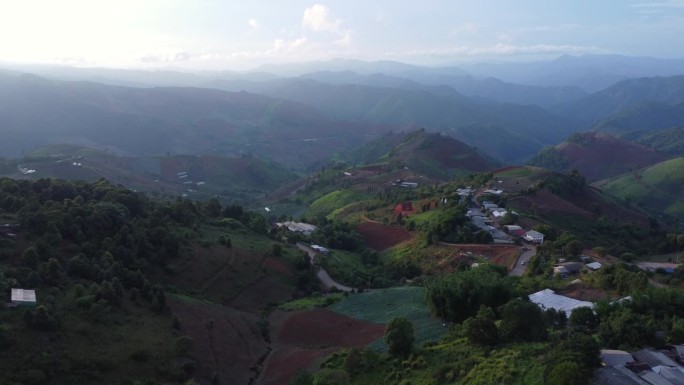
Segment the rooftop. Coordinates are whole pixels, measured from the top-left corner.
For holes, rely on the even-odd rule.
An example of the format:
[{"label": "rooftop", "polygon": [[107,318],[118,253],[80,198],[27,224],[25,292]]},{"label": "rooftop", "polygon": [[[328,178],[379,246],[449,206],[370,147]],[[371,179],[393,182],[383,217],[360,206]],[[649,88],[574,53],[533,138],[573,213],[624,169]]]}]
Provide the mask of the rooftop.
[{"label": "rooftop", "polygon": [[530,295],[529,296],[530,301],[538,305],[544,310],[552,308],[558,311],[564,311],[569,318],[573,310],[582,307],[594,308],[594,304],[586,301],[581,301],[571,298],[559,295],[550,289],[545,289]]}]

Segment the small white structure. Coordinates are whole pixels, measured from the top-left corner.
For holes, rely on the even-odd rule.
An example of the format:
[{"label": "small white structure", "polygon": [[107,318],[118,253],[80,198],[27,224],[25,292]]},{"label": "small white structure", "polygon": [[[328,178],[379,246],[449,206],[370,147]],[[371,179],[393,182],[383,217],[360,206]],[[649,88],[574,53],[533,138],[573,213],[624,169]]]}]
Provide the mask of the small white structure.
[{"label": "small white structure", "polygon": [[543,234],[533,230],[529,230],[531,231],[526,232],[523,238],[528,241],[540,244],[543,243],[544,239],[544,235]]},{"label": "small white structure", "polygon": [[11,288],[11,303],[16,306],[36,306],[36,295],[35,290],[29,290],[18,288]]},{"label": "small white structure", "polygon": [[344,172],[344,175],[347,176],[351,176],[353,175],[349,172]]},{"label": "small white structure", "polygon": [[277,227],[286,227],[289,231],[296,232],[300,232],[306,235],[309,235],[318,229],[315,225],[302,222],[298,222],[286,221],[288,222],[276,223]]},{"label": "small white structure", "polygon": [[326,248],[318,245],[312,244],[311,247],[314,250],[320,253],[328,255],[329,253],[330,255],[330,251]]},{"label": "small white structure", "polygon": [[503,192],[503,190],[486,189],[483,193],[487,194],[496,195],[501,195]]},{"label": "small white structure", "polygon": [[564,311],[569,318],[573,310],[582,307],[588,307],[593,309],[594,305],[593,303],[585,301],[581,301],[571,298],[555,294],[553,290],[549,289],[545,289],[529,295],[530,301],[538,305],[544,310],[552,308],[558,311]]},{"label": "small white structure", "polygon": [[410,188],[414,188],[418,187],[418,183],[412,182],[401,182],[400,185],[402,187]]},{"label": "small white structure", "polygon": [[593,262],[588,264],[587,263],[586,267],[591,270],[595,271],[601,268],[602,267],[601,263],[597,262]]}]

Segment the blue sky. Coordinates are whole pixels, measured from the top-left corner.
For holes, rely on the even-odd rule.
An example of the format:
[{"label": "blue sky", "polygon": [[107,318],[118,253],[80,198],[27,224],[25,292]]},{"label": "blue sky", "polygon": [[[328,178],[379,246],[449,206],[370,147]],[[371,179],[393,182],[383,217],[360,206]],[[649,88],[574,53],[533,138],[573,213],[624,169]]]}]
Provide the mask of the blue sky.
[{"label": "blue sky", "polygon": [[426,65],[456,64],[463,61],[514,61],[550,58],[565,54],[614,54],[684,58],[684,0],[438,0],[320,1],[280,0],[276,1],[190,0],[0,0],[0,61],[136,68],[170,67],[200,69],[247,69],[266,63],[324,60],[338,57],[367,60],[393,60]]}]

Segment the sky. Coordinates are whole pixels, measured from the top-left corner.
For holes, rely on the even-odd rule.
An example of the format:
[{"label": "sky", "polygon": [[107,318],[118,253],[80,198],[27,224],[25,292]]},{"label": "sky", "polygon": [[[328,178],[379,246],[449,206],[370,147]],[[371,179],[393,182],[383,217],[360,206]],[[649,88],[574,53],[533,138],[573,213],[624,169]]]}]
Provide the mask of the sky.
[{"label": "sky", "polygon": [[684,58],[684,0],[377,0],[373,1],[347,0],[327,1],[271,0],[0,0],[0,62],[53,64],[94,67],[139,68],[177,68],[215,70],[245,70],[267,63],[301,62],[339,58],[367,60],[390,60],[436,66],[476,61],[529,61],[556,57],[565,54],[612,54],[674,58]]}]

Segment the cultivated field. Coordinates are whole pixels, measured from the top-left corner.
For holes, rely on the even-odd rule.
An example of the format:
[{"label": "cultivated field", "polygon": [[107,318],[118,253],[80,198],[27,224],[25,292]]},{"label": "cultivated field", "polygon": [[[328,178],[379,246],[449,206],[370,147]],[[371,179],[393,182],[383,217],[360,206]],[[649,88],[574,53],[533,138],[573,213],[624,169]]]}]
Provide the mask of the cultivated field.
[{"label": "cultivated field", "polygon": [[377,251],[381,251],[394,246],[402,242],[412,239],[414,235],[402,227],[385,225],[377,222],[366,221],[361,223],[357,226],[357,231],[364,236],[367,245]]}]

